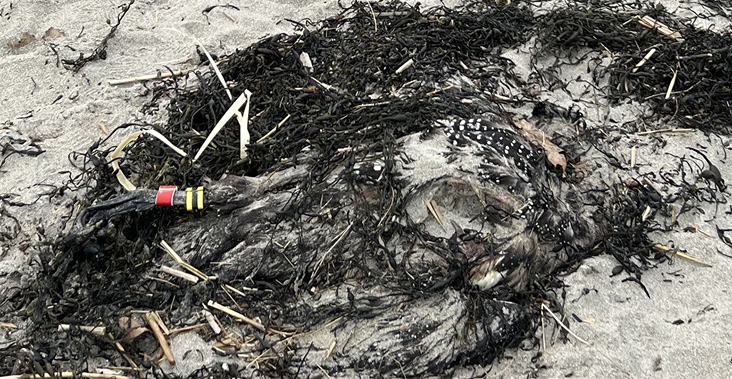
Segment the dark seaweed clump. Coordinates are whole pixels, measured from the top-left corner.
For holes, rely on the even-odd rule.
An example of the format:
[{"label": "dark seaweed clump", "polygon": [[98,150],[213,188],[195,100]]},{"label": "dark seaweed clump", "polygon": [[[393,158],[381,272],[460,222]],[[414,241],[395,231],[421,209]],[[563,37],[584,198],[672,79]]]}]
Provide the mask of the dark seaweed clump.
[{"label": "dark seaweed clump", "polygon": [[[729,105],[732,95],[732,37],[729,33],[720,35],[710,30],[682,29],[683,42],[666,41],[652,46],[648,46],[634,54],[626,54],[616,59],[609,69],[612,73],[610,85],[613,95],[619,99],[630,96],[648,103],[653,109],[654,113],[664,119],[672,120],[678,123],[680,127],[691,128],[729,135],[732,118],[732,110]],[[635,65],[651,48],[656,50],[647,63],[634,72]],[[666,95],[673,79],[674,85],[667,99]]]},{"label": "dark seaweed clump", "polygon": [[[482,111],[479,105],[458,100],[483,96],[472,89],[445,90],[435,87],[460,72],[488,92],[496,87],[501,76],[511,78],[510,62],[496,55],[506,48],[525,42],[534,23],[527,7],[496,8],[478,2],[460,10],[441,7],[424,12],[418,8],[396,2],[384,5],[356,3],[341,15],[317,25],[294,23],[298,34],[271,36],[225,58],[219,68],[230,85],[231,94],[237,98],[246,88],[254,92],[249,129],[252,141],[257,141],[286,119],[266,140],[249,145],[249,158],[240,161],[238,128],[226,127],[198,162],[174,156],[155,139],[138,138],[129,148],[120,166],[141,189],[175,182],[179,187],[194,186],[226,174],[255,176],[293,165],[295,157],[307,148],[319,160],[294,203],[295,216],[307,211],[329,191],[322,181],[334,166],[377,152],[383,154],[388,169],[393,164],[396,138],[430,129],[436,120],[452,117],[469,117]],[[232,295],[208,280],[190,288],[145,277],[155,259],[165,254],[158,246],[170,227],[196,216],[174,211],[156,211],[121,216],[107,223],[71,233],[43,247],[38,264],[42,279],[12,299],[8,306],[31,318],[31,340],[24,346],[34,353],[30,356],[13,348],[4,353],[2,372],[50,372],[72,360],[72,369],[83,371],[87,359],[103,356],[117,365],[151,365],[147,354],[155,343],[149,336],[126,346],[124,355],[111,342],[123,339],[125,330],[118,323],[134,309],[171,309],[166,318],[170,325],[182,325],[206,301],[229,303]],[[168,80],[154,97],[170,96],[168,125],[125,124],[113,132],[122,134],[132,126],[153,127],[186,151],[196,151],[231,102],[214,73],[197,73],[198,87],[185,90],[178,80]],[[117,196],[118,188],[101,141],[84,154],[74,154],[84,172],[68,184],[76,188],[86,187],[86,202],[97,202]],[[287,304],[292,288],[257,278],[258,290],[246,296],[245,302],[252,304],[250,311],[265,316],[273,310],[287,319]],[[456,265],[440,275],[410,278],[402,273],[396,283],[407,298],[418,298],[425,288],[433,292],[460,285],[466,268]],[[352,230],[363,237],[363,250],[381,254],[376,236],[386,229],[367,210]],[[325,287],[341,283],[347,271],[369,271],[375,268],[355,266],[357,261],[338,262],[337,256],[313,285]],[[376,205],[380,215],[390,208],[390,198],[402,196],[398,182],[388,177],[378,189],[382,202]],[[107,326],[108,337],[95,337],[74,329],[69,333],[58,333],[55,328],[60,324]],[[261,370],[285,374],[297,363],[286,353]],[[480,356],[466,357],[466,361],[489,361],[501,348],[487,342]],[[368,319],[394,306],[385,299],[386,303],[355,312]],[[309,314],[305,326],[335,317],[344,310],[334,309],[335,314]],[[496,313],[479,306],[464,316],[478,320]],[[299,58],[306,51],[314,65],[313,73],[306,69]],[[413,67],[397,75],[396,70],[411,58]],[[233,286],[251,282],[237,277],[227,279]],[[469,294],[479,304],[484,294]],[[529,319],[515,333],[529,329]],[[515,296],[505,289],[504,299]],[[392,212],[397,212],[401,204],[394,204]],[[436,363],[436,371],[447,369]]]},{"label": "dark seaweed clump", "polygon": [[[732,68],[730,50],[732,38],[728,32],[722,33],[693,27],[692,22],[705,20],[715,15],[725,15],[724,10],[720,8],[707,15],[694,12],[697,16],[690,20],[680,20],[660,5],[651,6],[645,3],[613,0],[593,0],[573,6],[550,11],[538,17],[536,52],[532,59],[533,64],[552,56],[555,60],[537,71],[550,87],[562,88],[569,83],[557,80],[554,74],[563,66],[575,64],[588,57],[597,62],[610,55],[612,59],[609,65],[596,65],[593,74],[596,85],[602,85],[605,78],[609,79],[605,89],[607,95],[617,103],[629,98],[646,103],[651,107],[652,115],[628,127],[633,131],[643,131],[670,122],[682,128],[690,128],[728,135],[732,114],[729,105],[731,93]],[[639,19],[649,17],[680,34],[681,38],[666,36],[654,29],[641,25]],[[655,52],[643,66],[635,67],[651,50]],[[666,95],[673,78],[674,83],[672,91]]]},{"label": "dark seaweed clump", "polygon": [[[458,73],[467,75],[486,91],[496,87],[499,76],[511,66],[509,62],[496,57],[502,49],[525,41],[533,24],[531,12],[525,7],[492,8],[480,3],[473,3],[459,10],[442,7],[423,13],[418,8],[399,3],[371,5],[374,15],[365,3],[356,3],[341,17],[326,20],[315,30],[304,24],[294,23],[299,34],[272,36],[230,56],[219,67],[236,99],[246,88],[253,92],[252,119],[249,126],[252,142],[258,141],[286,118],[272,137],[251,145],[248,160],[239,161],[239,128],[227,127],[217,136],[215,146],[195,164],[162,154],[143,154],[158,145],[156,141],[142,142],[132,148],[127,169],[139,175],[141,186],[154,186],[164,181],[196,186],[203,177],[218,178],[224,173],[254,175],[267,172],[284,160],[290,159],[307,147],[324,156],[338,156],[338,149],[362,145],[370,146],[382,138],[385,131],[395,138],[421,130],[447,115],[469,117],[478,109],[449,99],[461,94],[448,92],[434,94],[434,85]],[[170,118],[168,124],[157,128],[173,142],[187,151],[197,151],[206,136],[231,103],[217,78],[211,72],[199,75],[200,89],[190,90],[167,88],[173,96],[168,107]],[[488,58],[498,66],[490,70],[464,70],[460,64]],[[313,73],[303,66],[299,57],[306,52],[313,63]],[[396,70],[410,59],[415,62],[412,68],[396,75]],[[164,168],[159,174],[151,175],[151,167]],[[408,96],[391,97],[395,93],[411,92]]]},{"label": "dark seaweed clump", "polygon": [[[239,159],[239,134],[234,122],[225,127],[198,162],[176,156],[156,140],[142,138],[132,144],[120,166],[142,189],[173,183],[183,188],[222,178],[223,174],[257,176],[292,166],[303,150],[310,150],[317,161],[291,208],[304,215],[329,192],[323,181],[336,165],[361,160],[376,152],[384,157],[387,175],[375,196],[382,200],[355,216],[354,230],[361,238],[359,249],[380,256],[380,267],[361,267],[358,261],[336,261],[314,284],[323,287],[339,285],[349,269],[375,275],[363,275],[374,284],[383,272],[399,268],[378,241],[382,233],[403,233],[452,257],[457,247],[450,241],[431,239],[413,226],[395,230],[372,215],[398,213],[404,196],[399,181],[387,174],[393,165],[397,137],[428,130],[436,121],[449,117],[472,118],[502,85],[524,85],[512,72],[512,62],[499,56],[503,50],[525,43],[535,35],[540,46],[533,63],[552,55],[557,59],[546,71],[556,70],[580,54],[612,52],[614,57],[609,67],[611,93],[618,101],[629,96],[652,103],[657,119],[670,113],[679,124],[726,134],[731,111],[721,106],[729,100],[729,37],[685,27],[662,9],[612,1],[586,1],[535,17],[529,5],[515,2],[503,8],[477,2],[458,9],[440,7],[426,11],[397,2],[386,4],[353,3],[342,15],[315,25],[293,21],[297,34],[272,36],[223,58],[220,69],[235,99],[248,88],[253,94],[250,125],[251,143],[247,159]],[[102,225],[65,235],[39,248],[39,281],[3,301],[3,308],[29,320],[28,341],[0,350],[0,373],[52,372],[62,366],[83,372],[91,358],[103,357],[117,365],[139,365],[162,377],[149,356],[154,340],[126,344],[124,354],[111,342],[123,339],[125,331],[117,321],[137,309],[169,309],[166,319],[170,325],[184,325],[197,306],[210,300],[230,305],[232,294],[210,280],[190,287],[145,278],[154,260],[166,254],[157,245],[171,227],[195,219],[196,215],[158,211],[124,215]],[[617,229],[591,250],[578,252],[570,267],[591,255],[610,252],[640,284],[640,273],[657,259],[648,233],[663,228],[652,221],[638,221],[648,207],[659,213],[667,212],[667,202],[647,186],[598,189],[598,198],[608,197],[600,216]],[[180,78],[168,80],[156,90],[151,108],[168,96],[169,121],[165,125],[125,125],[114,132],[119,134],[132,126],[153,127],[185,151],[196,151],[232,102],[213,73],[196,73],[196,88],[185,87]],[[450,288],[462,289],[476,306],[464,316],[478,320],[495,311],[487,306],[494,299],[514,301],[531,314],[540,300],[549,299],[553,307],[561,309],[563,298],[559,273],[538,280],[523,294],[502,286],[489,293],[477,293],[463,284],[466,267],[456,260],[447,271],[427,277],[413,277],[397,271],[389,285],[411,299]],[[106,157],[110,150],[99,143],[80,156],[83,173],[68,184],[69,189],[85,188],[85,204],[111,199],[120,192]],[[288,318],[286,311],[272,311],[293,297],[291,286],[257,277],[256,288],[244,298],[250,312],[277,326],[277,318]],[[650,15],[683,33],[684,42],[674,42],[632,22],[634,16]],[[260,368],[263,375],[291,376],[298,363],[287,350]],[[369,303],[369,307],[349,309],[349,315],[370,319],[390,308],[389,299],[354,298]],[[110,335],[98,338],[75,329],[65,334],[55,331],[61,322],[76,325],[105,324]],[[485,353],[462,358],[464,363],[489,363],[504,346],[492,346],[485,340]],[[480,89],[438,87],[460,72]],[[530,336],[536,324],[527,318],[514,329],[511,344]],[[675,69],[678,90],[669,100],[653,96],[664,91]],[[343,311],[335,308],[329,314],[307,314],[307,327],[337,316]],[[655,46],[655,57],[635,73],[630,72],[640,56]],[[579,136],[597,144],[604,137],[590,128]],[[197,375],[232,375],[219,367],[202,369]],[[529,90],[523,90],[525,102],[541,104]],[[435,364],[430,373],[443,374],[452,368]],[[300,60],[305,52],[313,62],[312,73]],[[227,278],[232,285],[250,285],[246,278]],[[412,59],[414,65],[398,75],[396,70]],[[264,347],[271,341],[256,336]]]}]

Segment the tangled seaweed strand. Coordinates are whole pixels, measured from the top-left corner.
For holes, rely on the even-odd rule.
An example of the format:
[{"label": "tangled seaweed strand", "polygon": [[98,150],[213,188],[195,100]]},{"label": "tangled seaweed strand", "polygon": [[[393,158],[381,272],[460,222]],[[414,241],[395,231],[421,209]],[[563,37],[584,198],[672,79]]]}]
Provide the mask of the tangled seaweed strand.
[{"label": "tangled seaweed strand", "polygon": [[700,0],[696,3],[715,11],[717,15],[724,17],[728,17],[729,13],[732,9],[732,1],[728,0]]},{"label": "tangled seaweed strand", "polygon": [[[405,212],[403,186],[393,174],[397,138],[428,129],[445,117],[470,117],[484,109],[459,100],[481,95],[464,88],[445,92],[436,87],[460,72],[486,92],[493,93],[502,74],[512,79],[508,62],[494,56],[503,48],[527,41],[535,21],[525,7],[492,8],[477,4],[460,11],[443,8],[424,12],[397,2],[386,5],[356,3],[345,16],[327,20],[316,31],[296,22],[301,34],[273,36],[225,58],[220,68],[235,97],[247,89],[254,92],[250,126],[252,141],[258,141],[286,119],[268,138],[250,145],[248,159],[239,161],[238,128],[225,127],[198,163],[172,156],[158,141],[142,138],[132,144],[121,166],[141,188],[174,183],[182,187],[217,181],[225,174],[259,176],[293,168],[303,158],[313,169],[303,181],[286,183],[297,189],[284,210],[267,220],[270,225],[253,225],[268,245],[258,253],[273,259],[239,264],[258,273],[251,277],[226,269],[220,280],[235,286],[255,286],[240,299],[248,314],[261,316],[267,326],[306,331],[325,321],[347,316],[364,320],[377,318],[400,302],[417,301],[448,290],[461,291],[471,306],[450,319],[465,320],[463,332],[481,335],[476,349],[452,362],[432,362],[416,374],[447,373],[457,364],[487,363],[506,346],[525,338],[536,324],[527,315],[537,300],[549,298],[553,308],[561,308],[560,300],[550,295],[561,282],[556,273],[537,280],[522,294],[505,287],[478,293],[463,282],[467,269],[464,260],[454,259],[460,253],[455,241],[431,236],[415,225],[403,225],[386,220]],[[39,265],[42,279],[11,300],[20,315],[30,318],[28,354],[16,347],[0,352],[0,371],[54,372],[59,362],[74,362],[73,370],[83,371],[89,358],[106,357],[112,365],[127,365],[110,341],[121,339],[125,332],[116,322],[131,309],[171,307],[165,316],[169,325],[182,325],[199,306],[207,301],[228,302],[231,294],[210,280],[184,288],[173,283],[141,277],[163,253],[156,243],[171,235],[170,229],[200,228],[195,215],[167,210],[129,215],[62,237],[42,250]],[[354,256],[335,249],[319,276],[300,269],[324,246],[333,245],[326,235],[305,236],[303,220],[316,220],[324,198],[337,197],[330,206],[344,210],[354,202],[347,191],[333,191],[334,185],[352,189],[358,185],[346,174],[327,181],[336,166],[370,157],[377,153],[384,159],[384,178],[376,188],[375,202],[356,206],[353,214],[335,213],[333,222],[352,222]],[[613,192],[614,201],[597,215],[618,228],[592,251],[574,252],[569,267],[588,256],[610,251],[627,271],[638,276],[650,254],[648,232],[659,226],[637,221],[646,208],[663,209],[664,204],[645,188]],[[197,74],[198,88],[184,89],[173,79],[157,97],[170,92],[169,124],[152,126],[187,152],[196,151],[231,102],[212,73]],[[642,36],[646,47],[660,37],[642,28],[634,40],[616,36],[618,18],[610,12],[574,14],[567,10],[544,19],[543,44],[560,49],[573,49],[573,45],[563,43],[564,37],[573,37],[574,45],[596,49],[610,35],[609,47],[628,50]],[[448,264],[413,276],[398,264],[379,238],[397,234],[430,249]],[[76,178],[78,187],[88,179],[88,202],[113,198],[115,178],[105,159],[108,151],[95,146],[85,155],[86,177]],[[365,288],[385,288],[391,292],[377,296],[348,292],[347,303],[335,301],[315,308],[307,304],[295,304],[297,292],[310,292],[311,288],[342,288],[349,273]],[[296,354],[304,349],[289,344],[267,356],[269,363],[257,373],[274,376],[296,376],[306,358]],[[507,331],[512,340],[493,342],[486,320],[504,311],[496,299],[514,301],[520,317]],[[403,339],[405,356],[379,367],[365,360],[357,365],[384,374],[399,371],[401,362],[412,363],[420,358],[412,343],[436,325],[427,324]],[[73,329],[68,335],[55,332],[59,322],[91,326],[102,319],[112,339],[92,337]],[[277,249],[275,237],[284,227],[300,223],[299,240],[294,246]],[[150,352],[150,337],[125,347],[131,358]],[[237,375],[218,366],[195,371],[194,377]],[[211,259],[196,261],[195,254],[190,263],[204,270],[212,267]],[[219,243],[229,250],[238,242],[233,233]],[[300,56],[307,52],[313,63],[313,73],[303,66]],[[577,29],[566,28],[560,21],[577,16]],[[259,342],[265,347],[279,343],[266,334]],[[396,75],[396,70],[412,58],[413,68]],[[167,376],[153,366],[152,376]],[[335,331],[344,327],[345,322],[332,325]],[[274,268],[261,273],[258,265]],[[236,325],[231,318],[223,319],[229,325]]]},{"label": "tangled seaweed strand", "polygon": [[[390,223],[380,225],[378,217],[392,207],[395,214],[404,206],[388,199],[402,197],[398,183],[388,175],[394,161],[396,138],[429,129],[439,118],[476,115],[481,109],[458,101],[464,94],[460,91],[437,91],[433,84],[445,82],[465,66],[489,58],[503,47],[523,42],[532,23],[529,10],[513,6],[499,9],[477,4],[469,12],[440,8],[425,13],[403,4],[371,5],[379,20],[376,33],[370,6],[356,2],[348,16],[325,21],[318,30],[311,31],[301,24],[302,34],[273,36],[227,58],[219,67],[236,97],[247,88],[254,92],[250,131],[255,142],[289,115],[288,121],[265,141],[249,146],[249,160],[238,161],[238,132],[226,127],[200,161],[195,163],[173,157],[157,141],[140,138],[130,146],[121,166],[140,187],[154,188],[161,184],[198,185],[208,178],[216,180],[225,173],[256,175],[287,167],[298,154],[309,150],[319,162],[293,202],[293,215],[307,214],[329,190],[321,181],[336,164],[379,152],[385,157],[385,179],[380,189],[383,200],[373,207],[361,207],[352,231],[361,236],[363,244],[355,249],[380,253],[377,237]],[[80,370],[87,358],[105,355],[114,365],[126,365],[107,339],[57,333],[55,329],[59,323],[93,325],[103,319],[113,340],[121,338],[124,331],[114,325],[130,309],[156,309],[162,304],[176,304],[167,321],[175,326],[191,314],[192,307],[210,300],[228,301],[228,295],[209,281],[185,290],[173,284],[140,277],[163,252],[155,246],[172,225],[180,224],[194,216],[172,211],[154,211],[140,215],[125,215],[103,225],[78,231],[43,248],[38,262],[42,278],[15,300],[22,313],[33,321],[28,333],[50,343],[30,343],[31,356],[12,350],[2,360],[2,371],[17,370],[14,361],[36,373],[39,361],[74,360]],[[166,91],[174,95],[169,105],[170,123],[155,128],[186,151],[195,151],[227,108],[230,101],[212,73],[198,74],[199,88],[186,91],[170,80]],[[85,173],[73,180],[77,186],[86,181],[88,203],[114,197],[114,174],[104,159],[110,151],[95,145],[84,156]],[[440,291],[466,275],[464,264],[454,263],[445,274],[411,278],[404,274],[392,284],[406,294],[418,290]],[[246,296],[253,313],[302,312],[286,307],[292,293],[260,290]],[[327,271],[307,284],[324,287],[338,284],[350,266],[365,273],[379,268],[364,266],[369,254],[357,259],[343,260],[333,257]],[[504,59],[493,58],[499,67],[464,73],[487,90],[492,90],[496,76],[510,68]],[[485,340],[481,355],[464,358],[477,361],[490,360],[501,347]],[[287,370],[295,364],[287,353],[273,362],[272,370]],[[463,316],[475,321],[496,313],[482,306]],[[315,66],[312,75],[299,61],[301,53],[308,52]],[[355,313],[366,319],[380,313],[380,307],[371,307]],[[303,318],[306,327],[332,315],[321,312],[317,317]],[[395,70],[411,58],[415,68],[396,75]],[[137,343],[126,351],[133,357],[145,352]],[[276,289],[277,284],[260,280],[256,284]],[[527,329],[526,318],[511,335]],[[412,226],[408,230],[388,232],[420,233]],[[233,278],[231,284],[245,283],[243,278]],[[53,372],[57,367],[42,367],[43,371]],[[471,294],[480,305],[481,294]],[[434,366],[438,372],[447,368]]]},{"label": "tangled seaweed strand", "polygon": [[657,259],[656,254],[652,247],[653,243],[647,235],[651,232],[660,229],[652,217],[645,221],[642,215],[648,208],[657,211],[665,211],[667,204],[660,196],[647,186],[639,186],[633,189],[613,187],[612,201],[603,208],[602,215],[613,228],[595,248],[598,252],[610,254],[618,261],[620,265],[643,289],[650,298],[650,296],[641,282],[641,276],[643,271],[652,266],[651,259]]},{"label": "tangled seaweed strand", "polygon": [[558,8],[539,16],[537,28],[537,52],[532,58],[534,62],[548,54],[556,58],[555,64],[575,64],[565,60],[569,58],[577,58],[577,54],[592,51],[619,53],[637,51],[638,47],[648,46],[660,43],[666,38],[634,21],[637,17],[648,15],[667,24],[676,25],[676,21],[662,10],[648,7],[641,3],[630,3],[620,0],[595,0],[587,2],[571,2],[571,6]]},{"label": "tangled seaweed strand", "polygon": [[[543,71],[556,70],[561,66],[575,64],[593,53],[609,53],[613,58],[606,71],[594,74],[598,83],[608,72],[609,80],[607,89],[611,98],[618,102],[629,97],[651,104],[654,118],[672,119],[684,127],[726,134],[730,133],[729,126],[732,119],[732,111],[729,106],[731,91],[732,66],[730,62],[730,46],[732,39],[729,33],[720,34],[709,30],[699,30],[689,23],[679,21],[661,6],[649,6],[640,2],[631,2],[619,0],[595,0],[588,2],[577,2],[571,7],[555,9],[539,17],[537,29],[537,53],[531,58],[534,63],[548,55],[554,56],[556,61]],[[647,15],[681,34],[684,40],[676,40],[639,24],[637,20]],[[645,64],[636,69],[636,65],[652,48],[656,51]],[[673,78],[675,83],[669,99],[665,96]],[[646,127],[637,125],[632,128],[638,131]],[[550,85],[566,85],[566,83],[550,83]]]},{"label": "tangled seaweed strand", "polygon": [[[391,4],[373,4],[374,17],[366,3],[355,3],[346,13],[347,17],[328,19],[314,32],[297,22],[302,34],[272,36],[230,56],[219,67],[235,98],[247,88],[254,93],[249,128],[253,144],[249,146],[249,158],[240,162],[238,128],[225,127],[196,164],[170,156],[155,141],[143,140],[130,148],[125,169],[137,174],[141,187],[153,187],[160,184],[198,185],[204,177],[216,179],[224,173],[254,175],[269,171],[284,160],[291,159],[306,147],[324,156],[337,156],[338,149],[370,145],[381,138],[386,129],[396,138],[421,130],[447,115],[470,117],[476,109],[466,104],[450,104],[431,94],[436,89],[431,85],[463,71],[459,63],[471,64],[471,60],[492,56],[502,48],[524,42],[533,23],[530,11],[524,7],[491,8],[481,3],[472,4],[460,11],[442,7],[422,13],[417,9],[398,2]],[[200,88],[193,91],[170,88],[175,94],[168,107],[169,124],[156,128],[174,143],[187,151],[196,151],[216,122],[229,107],[229,99],[215,76],[210,74],[199,75]],[[494,86],[490,79],[496,75],[494,71],[463,72],[488,91]],[[304,52],[309,55],[314,67],[312,74],[301,64],[300,57]],[[410,58],[415,62],[412,68],[398,74],[394,72]],[[256,142],[285,120],[272,137]],[[508,68],[506,61],[497,59],[499,67]],[[404,96],[404,91],[415,91],[416,95]]]},{"label": "tangled seaweed strand", "polygon": [[[617,58],[609,68],[611,75],[610,83],[612,94],[618,99],[632,96],[637,99],[650,102],[654,111],[677,122],[683,127],[696,128],[702,130],[725,134],[729,134],[732,121],[732,109],[729,105],[732,97],[732,37],[729,33],[721,35],[712,31],[687,28],[682,33],[685,41],[654,45],[656,52],[648,62],[635,72],[632,71],[638,61],[645,53],[627,55]],[[673,90],[667,100],[666,94],[673,78],[674,80]]]}]

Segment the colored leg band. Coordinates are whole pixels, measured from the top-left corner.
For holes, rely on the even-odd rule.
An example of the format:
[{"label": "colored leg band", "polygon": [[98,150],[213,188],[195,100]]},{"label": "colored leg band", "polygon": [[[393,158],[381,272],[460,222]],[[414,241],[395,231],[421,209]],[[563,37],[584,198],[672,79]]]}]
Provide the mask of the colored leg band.
[{"label": "colored leg band", "polygon": [[197,190],[197,209],[201,210],[204,206],[204,196],[203,187],[198,187]]},{"label": "colored leg band", "polygon": [[160,186],[156,197],[155,206],[173,206],[173,199],[175,194],[177,190],[177,186]]},{"label": "colored leg band", "polygon": [[192,188],[187,188],[186,191],[186,210],[188,211],[192,211],[193,209],[193,193]]}]

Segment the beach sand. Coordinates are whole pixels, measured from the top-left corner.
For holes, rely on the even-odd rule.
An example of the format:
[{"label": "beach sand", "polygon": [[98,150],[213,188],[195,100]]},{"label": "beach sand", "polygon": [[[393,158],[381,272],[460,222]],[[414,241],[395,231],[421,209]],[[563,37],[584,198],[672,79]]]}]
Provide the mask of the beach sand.
[{"label": "beach sand", "polygon": [[[165,111],[143,114],[140,109],[150,100],[152,82],[113,86],[107,81],[174,70],[194,69],[201,63],[190,35],[196,37],[214,54],[230,53],[268,35],[293,31],[286,19],[315,21],[338,13],[338,2],[293,0],[231,2],[238,8],[218,7],[204,14],[206,7],[224,4],[207,0],[190,2],[137,0],[109,44],[106,59],[90,62],[76,74],[57,65],[56,49],[61,57],[75,59],[81,51],[87,55],[108,32],[107,19],[115,24],[118,3],[109,1],[26,1],[0,2],[0,141],[14,141],[14,148],[28,148],[32,142],[44,150],[39,156],[9,155],[0,169],[0,194],[14,194],[12,201],[32,202],[39,194],[46,193],[69,177],[68,171],[76,172],[68,157],[73,151],[82,151],[122,123],[137,121],[165,122]],[[724,215],[730,205],[721,204],[715,221],[708,221],[716,209],[706,205],[707,214],[690,213],[680,220],[682,227],[699,227],[698,233],[680,231],[654,235],[656,242],[678,246],[708,263],[711,268],[678,258],[647,271],[642,278],[651,298],[635,282],[623,282],[626,274],[610,277],[615,261],[609,255],[589,259],[574,273],[566,277],[567,295],[566,315],[584,320],[571,319],[571,330],[589,343],[585,345],[570,335],[569,342],[554,341],[551,324],[547,318],[546,347],[529,350],[511,349],[493,365],[458,369],[456,376],[518,377],[645,378],[732,378],[732,260],[716,252],[732,253],[717,237],[715,227],[732,228],[732,220]],[[38,232],[51,236],[62,229],[74,206],[76,193],[67,193],[49,201],[47,196],[30,206],[5,208],[22,222],[20,236],[0,244],[0,294],[34,279],[32,250],[26,247],[39,240]],[[652,149],[650,138],[628,137],[622,141],[639,146],[639,171],[654,171],[667,160],[666,152],[684,153],[684,147],[696,142],[709,144],[703,133],[664,136],[670,142],[662,151]],[[199,338],[185,340],[181,336],[173,340],[175,354],[182,354],[192,346],[211,352],[209,345]],[[715,156],[724,178],[732,178],[732,166],[721,161],[724,153],[720,148]],[[0,333],[1,346],[22,336],[22,331]],[[178,371],[187,373],[207,361],[179,363]],[[672,9],[679,2],[664,2]],[[6,217],[0,225],[13,225]],[[217,356],[206,353],[207,360]]]}]

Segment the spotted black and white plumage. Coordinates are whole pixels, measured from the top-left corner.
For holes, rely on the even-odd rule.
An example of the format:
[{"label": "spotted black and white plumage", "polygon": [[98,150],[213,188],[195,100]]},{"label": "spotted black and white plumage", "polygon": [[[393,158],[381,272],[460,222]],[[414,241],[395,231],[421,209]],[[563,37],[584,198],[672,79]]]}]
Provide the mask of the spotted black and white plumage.
[{"label": "spotted black and white plumage", "polygon": [[[386,172],[401,187],[403,213],[393,215],[390,220],[407,225],[419,225],[433,242],[439,238],[454,240],[469,267],[469,281],[483,290],[501,283],[520,289],[541,272],[550,272],[568,259],[569,249],[589,228],[576,221],[581,213],[570,205],[579,203],[581,191],[559,177],[548,165],[543,149],[529,142],[498,116],[491,118],[481,118],[457,120],[446,123],[434,133],[412,134],[399,140],[398,153],[390,161],[376,153],[346,166],[346,171],[358,186],[359,200],[377,204],[384,198],[371,189],[384,181]],[[415,259],[409,264],[422,265],[431,259]],[[412,251],[403,251],[408,260],[419,255]],[[472,238],[463,229],[476,231],[481,237]],[[381,220],[384,214],[382,210],[372,215]]]},{"label": "spotted black and white plumage", "polygon": [[569,210],[556,195],[551,188],[561,188],[561,183],[545,162],[544,150],[530,143],[517,133],[487,119],[455,120],[447,124],[444,129],[449,144],[458,151],[481,156],[477,174],[480,181],[488,187],[488,191],[499,197],[506,192],[519,199],[520,206],[513,210],[512,217],[527,219],[526,230],[517,230],[513,238],[504,244],[498,253],[486,256],[479,260],[472,270],[471,281],[482,288],[487,289],[501,282],[520,287],[526,282],[530,272],[542,263],[548,253],[539,250],[555,251],[557,247],[571,245],[575,236],[575,227],[572,223]]},{"label": "spotted black and white plumage", "polygon": [[478,153],[483,156],[479,173],[483,180],[495,182],[500,185],[505,185],[511,193],[519,190],[522,184],[530,182],[532,173],[541,160],[541,155],[530,146],[521,142],[516,134],[505,129],[492,125],[487,121],[480,119],[471,119],[467,120],[455,120],[446,127],[446,133],[448,140],[453,146],[464,147],[471,144],[477,147]]},{"label": "spotted black and white plumage", "polygon": [[[480,119],[465,119],[452,121],[446,128],[446,133],[451,144],[460,147],[466,146],[471,141],[476,144],[483,152],[487,153],[484,162],[486,166],[499,163],[497,156],[491,156],[492,153],[507,158],[512,159],[517,169],[517,174],[522,176],[522,179],[527,180],[533,169],[541,162],[542,156],[536,149],[520,141],[515,133],[503,128],[492,125],[487,121]],[[492,178],[490,172],[486,170],[486,180],[497,180]]]},{"label": "spotted black and white plumage", "polygon": [[544,163],[544,151],[532,145],[523,139],[519,134],[481,119],[453,120],[446,126],[445,132],[451,145],[458,147],[465,147],[471,144],[475,146],[482,157],[479,174],[481,180],[505,187],[510,192],[525,199],[525,206],[517,211],[517,215],[532,220],[534,230],[542,237],[561,241],[572,237],[571,226],[566,219],[557,219],[551,207],[553,200],[546,190],[546,174],[548,170]]},{"label": "spotted black and white plumage", "polygon": [[374,159],[354,163],[352,171],[352,175],[357,181],[365,183],[372,184],[379,182],[383,176],[385,165],[384,159]]}]

